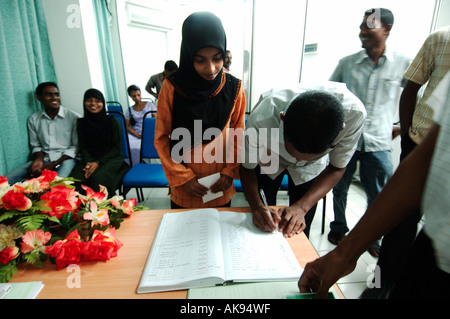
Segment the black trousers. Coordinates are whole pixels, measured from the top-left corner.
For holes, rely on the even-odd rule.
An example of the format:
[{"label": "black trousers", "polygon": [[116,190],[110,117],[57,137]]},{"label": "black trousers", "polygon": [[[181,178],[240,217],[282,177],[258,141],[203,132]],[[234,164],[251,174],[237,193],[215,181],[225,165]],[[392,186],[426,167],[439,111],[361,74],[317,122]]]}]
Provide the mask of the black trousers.
[{"label": "black trousers", "polygon": [[[415,241],[409,257],[398,280],[389,297],[390,299],[405,298],[418,298],[422,299],[429,298],[444,298],[448,299],[450,296],[450,274],[438,268],[434,251],[431,240],[422,229]],[[381,268],[381,275],[383,271]]]},{"label": "black trousers", "polygon": [[[255,168],[255,172],[257,176],[259,189],[262,189],[267,199],[268,205],[272,206],[276,205],[277,194],[279,190],[282,180],[285,174],[288,174],[289,180],[288,186],[289,206],[293,204],[306,194],[311,187],[315,179],[300,185],[296,186],[289,175],[287,171],[286,171],[281,174],[273,181],[269,176],[265,174],[261,174],[259,165]],[[314,217],[317,206],[316,203],[308,212],[305,217],[306,228],[304,230],[305,235],[309,238],[310,227]]]},{"label": "black trousers", "polygon": [[[379,258],[377,263],[381,272],[381,281],[380,298],[386,298],[394,285],[405,266],[417,233],[417,225],[421,218],[421,211],[417,210],[410,215],[388,233],[384,236],[380,250]],[[408,135],[402,136],[401,145],[401,150],[400,162],[411,153],[417,145],[417,144],[410,139]]]}]

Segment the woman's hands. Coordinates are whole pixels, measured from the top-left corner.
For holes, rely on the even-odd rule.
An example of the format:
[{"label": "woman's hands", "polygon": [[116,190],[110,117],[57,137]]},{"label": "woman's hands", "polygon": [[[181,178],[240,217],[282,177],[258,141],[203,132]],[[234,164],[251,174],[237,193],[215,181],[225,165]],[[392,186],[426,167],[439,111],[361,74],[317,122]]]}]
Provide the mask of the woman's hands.
[{"label": "woman's hands", "polygon": [[[200,184],[196,178],[194,178],[183,185],[188,194],[194,197],[203,197],[208,192],[208,188]],[[217,182],[212,185],[210,189],[213,194],[218,192],[227,190],[231,186],[233,182],[232,178],[226,175],[221,174],[221,176]]]},{"label": "woman's hands", "polygon": [[99,163],[97,162],[90,162],[88,163],[87,163],[83,170],[85,174],[84,175],[85,178],[87,179],[98,169],[99,165]]}]

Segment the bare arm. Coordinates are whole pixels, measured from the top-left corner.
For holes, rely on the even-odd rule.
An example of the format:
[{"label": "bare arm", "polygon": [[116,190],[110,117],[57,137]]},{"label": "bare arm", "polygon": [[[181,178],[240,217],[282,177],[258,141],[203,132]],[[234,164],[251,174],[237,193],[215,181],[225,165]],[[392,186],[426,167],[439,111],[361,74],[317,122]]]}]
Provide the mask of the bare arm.
[{"label": "bare arm", "polygon": [[417,84],[409,80],[406,85],[401,94],[399,110],[401,135],[407,134],[410,126],[411,126],[412,120],[413,115],[417,101],[417,94],[422,85]]}]

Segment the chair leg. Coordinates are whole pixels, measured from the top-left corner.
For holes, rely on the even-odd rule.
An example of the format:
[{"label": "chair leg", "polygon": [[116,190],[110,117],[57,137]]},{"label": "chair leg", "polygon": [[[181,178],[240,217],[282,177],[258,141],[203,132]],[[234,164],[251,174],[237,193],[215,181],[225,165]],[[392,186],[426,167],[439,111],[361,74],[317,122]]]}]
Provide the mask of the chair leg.
[{"label": "chair leg", "polygon": [[137,201],[139,202],[143,202],[145,198],[144,197],[143,191],[142,188],[137,187],[135,188],[137,196]]},{"label": "chair leg", "polygon": [[139,193],[139,188],[136,187],[135,190],[136,192],[137,202],[141,202],[140,191]]},{"label": "chair leg", "polygon": [[128,187],[124,187],[123,184],[120,189],[120,195],[122,195],[125,200],[126,198],[126,197],[128,193],[128,192],[132,189]]},{"label": "chair leg", "polygon": [[321,234],[324,234],[325,223],[326,211],[326,194],[323,198],[323,202],[322,217]]}]

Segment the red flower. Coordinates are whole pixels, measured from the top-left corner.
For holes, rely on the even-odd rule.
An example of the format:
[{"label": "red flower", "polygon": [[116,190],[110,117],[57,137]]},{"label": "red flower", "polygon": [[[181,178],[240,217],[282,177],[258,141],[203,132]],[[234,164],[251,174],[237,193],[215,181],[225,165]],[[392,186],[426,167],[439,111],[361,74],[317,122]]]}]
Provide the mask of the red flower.
[{"label": "red flower", "polygon": [[116,257],[118,249],[124,244],[120,243],[115,236],[115,229],[113,228],[103,232],[95,230],[91,241],[87,242],[84,248],[84,258],[86,261],[93,260],[103,260],[107,261],[112,257]]},{"label": "red flower", "polygon": [[0,251],[0,264],[7,264],[12,260],[18,257],[19,255],[19,248],[15,246],[9,246]]},{"label": "red flower", "polygon": [[6,210],[14,210],[25,211],[29,209],[32,205],[32,203],[30,199],[26,197],[23,193],[23,187],[19,187],[17,186],[13,189],[8,191],[1,199]]},{"label": "red flower", "polygon": [[55,258],[57,269],[59,270],[71,264],[78,264],[81,260],[85,242],[80,241],[80,237],[77,230],[75,230],[67,236],[66,239],[57,241],[51,246],[46,248],[45,253],[50,255]]},{"label": "red flower", "polygon": [[44,169],[42,173],[38,178],[41,182],[46,182],[50,183],[51,182],[56,178],[58,174],[56,171],[52,171],[50,170]]},{"label": "red flower", "polygon": [[22,235],[21,252],[24,253],[28,253],[32,252],[36,250],[42,251],[44,249],[44,245],[50,240],[52,236],[50,232],[45,232],[41,229],[37,229],[39,230],[34,230],[26,232],[26,233],[23,237]]},{"label": "red flower", "polygon": [[57,216],[55,217],[60,218],[65,214],[78,208],[79,202],[76,191],[67,187],[63,185],[57,185],[59,186],[52,187],[50,191],[46,193],[41,196],[41,200],[45,201],[44,206],[48,207],[51,211],[44,211],[42,212],[47,213],[52,216]]},{"label": "red flower", "polygon": [[8,180],[6,177],[7,176],[0,176],[0,188],[3,187],[7,187],[9,185]]},{"label": "red flower", "polygon": [[101,204],[105,198],[106,199],[108,197],[108,193],[106,187],[99,185],[100,191],[98,192],[94,192],[91,188],[84,185],[80,185],[86,192],[86,196],[80,196],[82,203],[85,204],[91,199],[94,199],[96,203]]},{"label": "red flower", "polygon": [[107,237],[101,235],[97,235],[95,239],[86,243],[84,247],[84,258],[86,261],[97,260],[102,260],[106,261],[111,258],[115,248],[115,244],[113,242],[102,240]]}]

